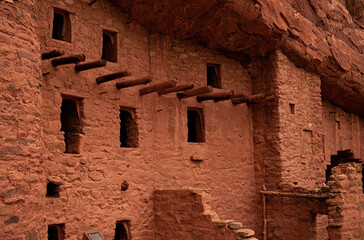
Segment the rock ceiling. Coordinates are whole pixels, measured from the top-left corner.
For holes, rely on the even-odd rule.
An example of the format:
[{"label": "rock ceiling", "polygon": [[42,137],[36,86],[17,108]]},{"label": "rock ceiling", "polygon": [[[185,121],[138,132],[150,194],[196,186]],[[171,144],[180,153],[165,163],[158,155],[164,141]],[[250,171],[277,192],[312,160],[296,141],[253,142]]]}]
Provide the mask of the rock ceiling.
[{"label": "rock ceiling", "polygon": [[196,42],[218,51],[234,59],[243,60],[267,56],[278,48],[292,60],[296,65],[318,73],[322,80],[322,96],[348,111],[364,115],[364,0],[358,0],[199,0],[111,0],[132,19],[152,30]]}]

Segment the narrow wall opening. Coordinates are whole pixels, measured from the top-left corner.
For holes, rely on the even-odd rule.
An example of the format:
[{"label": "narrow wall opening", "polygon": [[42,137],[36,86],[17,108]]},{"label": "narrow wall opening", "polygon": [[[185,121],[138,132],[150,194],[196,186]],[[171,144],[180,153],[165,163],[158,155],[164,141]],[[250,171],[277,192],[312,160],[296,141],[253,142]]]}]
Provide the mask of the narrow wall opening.
[{"label": "narrow wall opening", "polygon": [[82,99],[78,98],[72,98],[68,96],[61,96],[63,97],[61,109],[61,129],[64,133],[65,145],[65,153],[74,154],[80,154],[81,135],[83,126],[81,121],[82,105]]},{"label": "narrow wall opening", "polygon": [[222,88],[221,80],[220,65],[218,64],[207,64],[206,73],[207,81],[207,85],[216,88]]},{"label": "narrow wall opening", "polygon": [[47,185],[47,190],[46,197],[58,197],[60,196],[59,191],[59,186],[61,185],[52,182],[48,182]]},{"label": "narrow wall opening", "polygon": [[129,240],[131,239],[130,235],[129,226],[129,221],[125,220],[123,221],[118,221],[116,222],[115,235],[114,240]]},{"label": "narrow wall opening", "polygon": [[64,41],[71,42],[71,25],[70,16],[69,12],[66,11],[61,9],[55,8],[54,7],[53,21],[52,38],[55,39]]},{"label": "narrow wall opening", "polygon": [[103,59],[110,62],[117,62],[117,36],[116,32],[109,31],[105,30],[103,30],[102,39],[102,55],[101,59]]},{"label": "narrow wall opening", "polygon": [[120,145],[121,147],[130,148],[137,148],[138,146],[138,127],[135,118],[135,109],[120,109]]},{"label": "narrow wall opening", "polygon": [[[348,150],[344,150],[340,151],[337,152],[337,155],[333,155],[331,156],[330,165],[327,165],[326,170],[326,181],[329,181],[332,174],[332,169],[340,164],[348,162],[353,162],[360,163],[362,162],[358,159],[355,159],[353,154],[349,148]],[[364,181],[364,177],[362,180]]]},{"label": "narrow wall opening", "polygon": [[203,113],[201,109],[188,109],[187,112],[187,117],[188,137],[188,142],[205,142],[205,135],[204,122]]},{"label": "narrow wall opening", "polygon": [[56,224],[52,225],[48,225],[48,240],[61,240],[65,239],[65,224]]}]

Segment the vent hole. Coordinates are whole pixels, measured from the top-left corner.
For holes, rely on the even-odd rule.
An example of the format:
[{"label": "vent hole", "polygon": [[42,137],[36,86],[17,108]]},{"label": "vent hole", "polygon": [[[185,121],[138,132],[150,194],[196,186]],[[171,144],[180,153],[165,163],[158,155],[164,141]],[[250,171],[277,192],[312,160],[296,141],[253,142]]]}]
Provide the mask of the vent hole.
[{"label": "vent hole", "polygon": [[47,190],[46,197],[58,197],[60,196],[59,191],[59,186],[61,185],[57,184],[56,184],[52,182],[48,182],[47,186]]}]

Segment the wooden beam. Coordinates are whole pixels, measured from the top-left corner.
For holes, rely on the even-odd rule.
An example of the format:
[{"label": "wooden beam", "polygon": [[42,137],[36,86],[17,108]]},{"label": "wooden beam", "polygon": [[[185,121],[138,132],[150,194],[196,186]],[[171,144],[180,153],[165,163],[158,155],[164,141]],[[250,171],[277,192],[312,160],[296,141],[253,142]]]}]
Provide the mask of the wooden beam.
[{"label": "wooden beam", "polygon": [[96,78],[97,85],[98,84],[99,84],[110,81],[116,79],[128,76],[132,75],[131,74],[131,73],[125,70],[125,71],[116,72],[111,74],[101,76]]},{"label": "wooden beam", "polygon": [[140,95],[143,96],[143,95],[155,92],[166,89],[175,87],[177,84],[177,82],[173,80],[169,80],[171,81],[167,81],[157,84],[142,88],[139,91]]},{"label": "wooden beam", "polygon": [[218,101],[230,99],[231,95],[232,97],[234,93],[232,90],[227,90],[229,91],[214,92],[201,95],[199,95],[196,97],[197,101],[202,102],[202,101],[213,100]]},{"label": "wooden beam", "polygon": [[181,85],[171,88],[170,88],[163,90],[158,91],[159,96],[160,95],[167,94],[175,92],[179,92],[180,91],[192,89],[194,86],[194,84],[183,84],[185,85]]},{"label": "wooden beam", "polygon": [[75,55],[63,57],[57,58],[52,60],[51,62],[54,67],[61,65],[76,63],[84,61],[86,57],[82,54],[78,55]]},{"label": "wooden beam", "polygon": [[309,198],[322,199],[326,199],[328,198],[328,194],[321,193],[323,194],[316,193],[310,194],[312,193],[303,193],[287,192],[269,191],[261,191],[262,194],[267,195],[277,196],[284,197],[304,198]]},{"label": "wooden beam", "polygon": [[52,51],[44,53],[42,53],[42,60],[50,59],[56,57],[62,56],[66,53],[64,51],[58,50],[52,50]]},{"label": "wooden beam", "polygon": [[236,104],[247,103],[256,103],[264,101],[266,101],[274,99],[274,96],[272,99],[272,95],[268,96],[267,96],[264,94],[254,94],[256,95],[246,96],[248,97],[233,98],[231,101],[232,103],[236,105]]},{"label": "wooden beam", "polygon": [[150,77],[146,77],[142,78],[130,80],[126,80],[121,82],[116,83],[116,87],[119,89],[125,88],[138,85],[146,84],[151,82],[152,81]]},{"label": "wooden beam", "polygon": [[95,61],[86,63],[77,63],[75,67],[75,71],[78,72],[87,70],[95,68],[103,67],[106,66],[106,61],[104,60],[99,60]]},{"label": "wooden beam", "polygon": [[186,98],[191,97],[202,94],[209,93],[213,91],[213,88],[210,86],[207,86],[199,88],[190,90],[185,92],[179,93],[177,93],[177,97],[180,98]]},{"label": "wooden beam", "polygon": [[247,94],[243,93],[234,93],[234,95],[230,98],[238,98],[247,97]]}]

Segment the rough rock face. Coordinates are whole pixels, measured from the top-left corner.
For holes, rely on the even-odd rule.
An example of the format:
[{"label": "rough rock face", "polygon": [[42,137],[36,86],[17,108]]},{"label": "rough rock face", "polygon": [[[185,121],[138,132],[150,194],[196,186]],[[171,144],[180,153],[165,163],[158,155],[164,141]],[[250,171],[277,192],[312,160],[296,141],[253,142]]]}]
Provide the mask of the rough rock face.
[{"label": "rough rock face", "polygon": [[364,63],[363,0],[332,0],[328,1],[320,0],[308,0],[304,1],[296,0],[279,1],[275,0],[204,0],[174,1],[112,0],[133,19],[146,26],[156,31],[199,42],[241,61],[247,62],[247,58],[266,56],[276,49],[281,49],[296,65],[319,74],[322,82],[322,96],[348,111],[364,115]]}]

